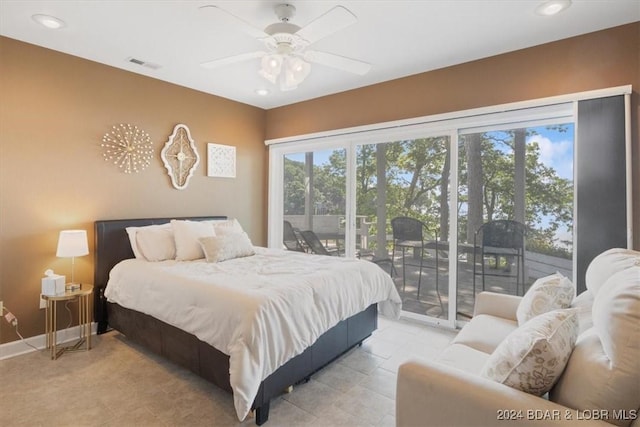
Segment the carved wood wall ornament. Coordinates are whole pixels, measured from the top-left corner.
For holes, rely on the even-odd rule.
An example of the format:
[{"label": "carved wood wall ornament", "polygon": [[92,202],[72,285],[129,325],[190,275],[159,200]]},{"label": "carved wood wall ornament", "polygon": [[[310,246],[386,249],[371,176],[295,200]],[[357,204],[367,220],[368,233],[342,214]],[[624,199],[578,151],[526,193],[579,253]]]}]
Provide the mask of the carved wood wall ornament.
[{"label": "carved wood wall ornament", "polygon": [[161,157],[173,184],[176,189],[183,189],[187,187],[188,183],[199,163],[199,156],[196,149],[195,143],[191,137],[188,127],[183,124],[177,124],[161,152]]}]

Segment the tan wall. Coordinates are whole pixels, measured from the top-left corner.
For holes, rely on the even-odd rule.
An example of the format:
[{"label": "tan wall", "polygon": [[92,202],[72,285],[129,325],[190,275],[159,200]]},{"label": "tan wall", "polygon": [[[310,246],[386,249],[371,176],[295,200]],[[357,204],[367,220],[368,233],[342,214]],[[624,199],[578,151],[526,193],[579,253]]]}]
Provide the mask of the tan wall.
[{"label": "tan wall", "polygon": [[[44,313],[37,308],[41,273],[48,268],[70,275],[69,260],[54,257],[58,231],[68,228],[86,228],[93,240],[93,220],[110,218],[223,214],[239,218],[256,244],[266,243],[266,181],[268,161],[262,140],[460,110],[607,87],[632,84],[635,241],[640,248],[640,165],[638,89],[640,85],[640,22],[625,26],[426,73],[264,112],[252,107],[1,37],[0,43],[0,298],[19,318],[21,332],[26,336],[40,335],[44,329]],[[206,141],[235,145],[238,151],[238,179],[207,179],[204,157],[186,191],[174,190],[158,156],[161,148],[176,123],[187,123],[202,157],[206,152]],[[100,140],[112,125],[131,122],[151,134],[156,154],[152,166],[138,175],[124,175],[102,159]],[[89,256],[76,259],[76,279],[90,283],[93,275],[93,248]],[[0,321],[0,344],[17,339],[5,321]]]},{"label": "tan wall", "polygon": [[[93,276],[93,222],[98,219],[203,215],[220,214],[238,218],[256,244],[266,244],[266,150],[264,144],[265,114],[263,110],[6,38],[0,40],[0,298],[19,319],[20,332],[26,337],[42,334],[44,330],[44,310],[38,310],[41,275],[47,267],[70,277],[70,260],[55,258],[58,231],[69,228],[81,228],[89,231],[90,255],[76,259],[76,280],[91,284]],[[148,132],[154,144],[154,159],[146,170],[138,174],[126,175],[102,158],[101,138],[114,124],[131,123]],[[160,151],[177,123],[185,123],[189,128],[202,159],[186,190],[174,190],[160,159]],[[237,179],[211,178],[206,176],[206,145],[207,141],[237,146]],[[17,336],[3,319],[0,323],[0,343],[17,340]],[[60,322],[62,327],[67,325],[66,312],[62,309]]]},{"label": "tan wall", "polygon": [[634,247],[640,250],[640,149],[639,136],[640,122],[639,95],[640,85],[640,22],[606,30],[408,77],[270,110],[267,111],[266,139],[271,139],[442,113],[631,84],[633,88],[632,111]]}]

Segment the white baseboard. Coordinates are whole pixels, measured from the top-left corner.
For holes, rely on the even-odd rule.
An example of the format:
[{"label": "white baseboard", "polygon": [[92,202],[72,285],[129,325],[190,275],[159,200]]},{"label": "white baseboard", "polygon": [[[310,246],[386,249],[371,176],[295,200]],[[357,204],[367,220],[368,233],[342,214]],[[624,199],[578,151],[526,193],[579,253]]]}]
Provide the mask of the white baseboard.
[{"label": "white baseboard", "polygon": [[[42,350],[46,348],[46,338],[45,333],[37,336],[26,338],[23,342],[21,339],[0,345],[0,360],[2,360],[14,357],[36,351],[33,347]],[[80,330],[79,326],[69,328],[57,331],[58,344],[62,344],[74,341],[78,339],[80,334]],[[93,322],[91,327],[92,335],[95,335],[97,330],[97,323]]]}]

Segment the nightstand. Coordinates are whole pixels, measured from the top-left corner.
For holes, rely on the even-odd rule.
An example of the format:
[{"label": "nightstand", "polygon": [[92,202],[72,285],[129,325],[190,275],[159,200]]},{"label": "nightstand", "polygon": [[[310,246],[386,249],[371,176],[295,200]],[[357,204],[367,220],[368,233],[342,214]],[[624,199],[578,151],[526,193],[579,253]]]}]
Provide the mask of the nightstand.
[{"label": "nightstand", "polygon": [[[91,314],[90,305],[93,289],[93,285],[82,284],[80,290],[68,290],[63,293],[52,295],[41,295],[46,302],[46,348],[51,350],[51,359],[55,360],[66,351],[76,351],[80,350],[87,351],[91,349]],[[79,340],[74,345],[57,348],[57,303],[61,301],[70,301],[78,299],[78,310],[80,334]],[[83,348],[83,344],[87,345]]]}]

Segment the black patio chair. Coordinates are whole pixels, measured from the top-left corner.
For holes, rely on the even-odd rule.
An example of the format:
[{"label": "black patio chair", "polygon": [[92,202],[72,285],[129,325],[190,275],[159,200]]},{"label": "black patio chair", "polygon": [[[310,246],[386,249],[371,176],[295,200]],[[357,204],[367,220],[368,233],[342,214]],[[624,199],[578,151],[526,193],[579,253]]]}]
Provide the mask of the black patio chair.
[{"label": "black patio chair", "polygon": [[414,218],[406,217],[396,217],[391,220],[393,239],[392,262],[395,262],[395,258],[396,248],[400,248],[402,252],[402,265],[403,293],[406,285],[405,274],[405,267],[406,249],[413,249],[414,258],[419,258],[419,271],[417,295],[417,299],[419,300],[422,273],[423,267],[435,268],[435,278],[436,292],[442,309],[442,301],[439,293],[438,264],[439,263],[438,250],[435,250],[435,266],[432,267],[424,263],[425,250],[430,245],[437,248],[437,232],[430,233],[435,237],[433,241],[427,239],[429,232],[426,225],[421,221]]},{"label": "black patio chair", "polygon": [[329,249],[324,246],[316,234],[311,230],[307,230],[305,231],[301,231],[300,233],[306,245],[310,248],[313,253],[321,255],[337,256],[339,254],[337,249]]},{"label": "black patio chair", "polygon": [[293,251],[306,252],[304,247],[301,243],[292,224],[288,221],[284,220],[283,223],[283,243],[286,249]]},{"label": "black patio chair", "polygon": [[[524,294],[525,282],[525,244],[526,228],[524,224],[513,220],[495,220],[482,224],[474,235],[473,289],[475,296],[476,286],[476,275],[482,274],[482,290],[485,290],[485,276],[512,277],[516,277],[516,294],[519,294],[520,283],[522,283],[522,294]],[[506,259],[507,265],[503,273],[490,273],[486,271],[486,259],[495,258],[495,269],[499,269],[499,261],[501,257]],[[515,259],[516,269],[516,275],[504,274],[510,272],[511,263]],[[476,252],[480,250],[479,259],[482,268],[479,273],[477,271],[477,262]]]}]

